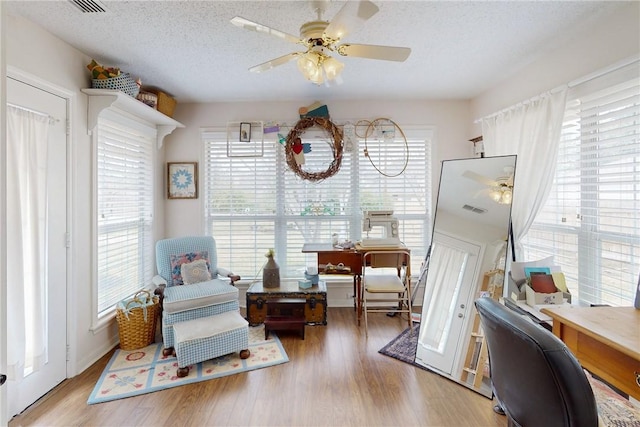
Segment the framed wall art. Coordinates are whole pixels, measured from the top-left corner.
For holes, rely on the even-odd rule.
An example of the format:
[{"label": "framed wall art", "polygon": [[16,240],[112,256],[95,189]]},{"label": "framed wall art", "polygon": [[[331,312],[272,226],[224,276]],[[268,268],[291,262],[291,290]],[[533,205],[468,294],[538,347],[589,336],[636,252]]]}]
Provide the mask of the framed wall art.
[{"label": "framed wall art", "polygon": [[240,142],[250,142],[251,140],[251,123],[246,122],[242,122],[241,124],[240,122],[240,134],[239,138]]},{"label": "framed wall art", "polygon": [[262,157],[264,154],[264,126],[262,121],[247,121],[245,122],[233,121],[227,123],[227,157]]},{"label": "framed wall art", "polygon": [[197,162],[167,162],[167,177],[168,199],[198,199],[198,186],[197,179],[198,175]]}]

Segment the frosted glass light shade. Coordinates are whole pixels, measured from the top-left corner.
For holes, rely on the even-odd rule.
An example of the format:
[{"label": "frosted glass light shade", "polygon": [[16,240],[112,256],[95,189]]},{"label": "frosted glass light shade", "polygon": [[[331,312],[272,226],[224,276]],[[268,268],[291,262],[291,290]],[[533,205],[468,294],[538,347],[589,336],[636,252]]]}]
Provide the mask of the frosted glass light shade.
[{"label": "frosted glass light shade", "polygon": [[323,67],[328,80],[332,80],[336,79],[344,68],[344,64],[332,57],[327,57],[323,63]]},{"label": "frosted glass light shade", "polygon": [[301,55],[297,61],[297,65],[299,70],[307,80],[309,80],[316,84],[321,84],[323,81],[322,70],[320,66],[322,59],[321,54],[312,51]]}]

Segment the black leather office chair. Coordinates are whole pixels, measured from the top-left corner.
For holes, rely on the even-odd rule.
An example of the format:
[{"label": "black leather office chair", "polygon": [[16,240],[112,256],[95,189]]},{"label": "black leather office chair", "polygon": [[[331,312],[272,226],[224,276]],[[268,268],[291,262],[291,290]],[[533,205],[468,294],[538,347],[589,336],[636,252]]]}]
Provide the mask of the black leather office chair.
[{"label": "black leather office chair", "polygon": [[488,347],[491,375],[495,394],[507,417],[509,426],[534,427],[568,426],[585,427],[598,426],[598,412],[595,398],[592,389],[580,364],[563,342],[556,337],[552,333],[490,298],[481,298],[475,301]]}]

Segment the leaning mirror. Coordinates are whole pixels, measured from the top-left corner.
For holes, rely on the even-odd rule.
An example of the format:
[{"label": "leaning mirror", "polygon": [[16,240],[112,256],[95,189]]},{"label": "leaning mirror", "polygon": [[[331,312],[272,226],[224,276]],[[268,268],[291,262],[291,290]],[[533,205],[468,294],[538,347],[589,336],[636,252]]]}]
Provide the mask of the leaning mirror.
[{"label": "leaning mirror", "polygon": [[516,156],[491,157],[443,161],[434,221],[433,236],[426,265],[427,271],[423,277],[425,290],[416,356],[417,363],[491,398],[492,394],[489,373],[487,352],[478,317],[473,302],[479,296],[498,298],[502,296],[503,282],[507,251],[507,243],[511,212]]}]

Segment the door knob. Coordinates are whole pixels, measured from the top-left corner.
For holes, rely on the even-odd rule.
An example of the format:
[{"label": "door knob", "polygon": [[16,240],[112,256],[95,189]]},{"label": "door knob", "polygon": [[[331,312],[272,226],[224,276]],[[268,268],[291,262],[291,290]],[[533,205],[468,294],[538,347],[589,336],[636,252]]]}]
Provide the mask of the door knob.
[{"label": "door knob", "polygon": [[3,374],[0,374],[0,386],[4,384],[6,382],[7,376]]}]

